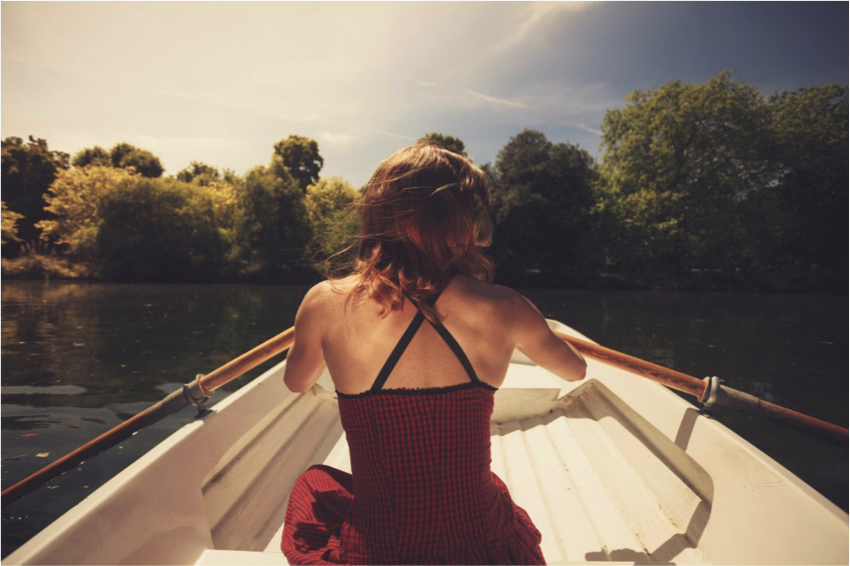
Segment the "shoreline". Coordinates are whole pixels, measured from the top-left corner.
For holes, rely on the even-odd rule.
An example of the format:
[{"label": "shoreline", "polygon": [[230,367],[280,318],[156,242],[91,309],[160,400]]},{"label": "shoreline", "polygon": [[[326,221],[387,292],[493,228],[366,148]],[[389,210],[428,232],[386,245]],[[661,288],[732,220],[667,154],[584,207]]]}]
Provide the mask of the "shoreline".
[{"label": "shoreline", "polygon": [[[764,294],[848,295],[848,273],[822,272],[759,272],[747,275],[725,273],[717,270],[695,271],[684,276],[655,272],[632,272],[610,273],[578,272],[566,273],[559,276],[531,271],[518,276],[500,276],[498,269],[494,283],[516,288],[567,290],[625,291],[670,291],[724,293],[750,292]],[[4,258],[3,281],[60,281],[86,283],[119,283],[147,285],[174,284],[180,285],[209,284],[244,285],[311,285],[322,281],[323,277],[317,273],[303,272],[284,279],[274,280],[263,280],[255,278],[223,278],[216,280],[182,281],[109,281],[103,278],[66,275],[43,271],[20,274],[7,271]]]}]

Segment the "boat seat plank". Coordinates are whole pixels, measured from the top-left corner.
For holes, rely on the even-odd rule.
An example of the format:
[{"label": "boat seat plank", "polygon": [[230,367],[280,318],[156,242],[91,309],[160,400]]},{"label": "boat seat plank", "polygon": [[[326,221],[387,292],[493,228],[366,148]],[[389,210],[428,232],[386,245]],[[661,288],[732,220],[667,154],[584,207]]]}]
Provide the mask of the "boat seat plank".
[{"label": "boat seat plank", "polygon": [[[565,549],[561,546],[555,525],[557,524],[556,511],[550,507],[539,483],[539,470],[535,470],[532,464],[527,441],[517,421],[499,427],[499,433],[491,438],[491,444],[500,444],[506,472],[503,479],[508,486],[512,497],[527,511],[543,537],[541,548],[548,561],[561,562],[566,559]],[[528,481],[533,477],[538,481]]]},{"label": "boat seat plank", "polygon": [[665,509],[656,492],[648,487],[644,481],[642,471],[635,468],[658,460],[650,449],[633,436],[629,436],[631,453],[628,459],[612,439],[608,429],[620,429],[623,425],[614,419],[596,420],[583,403],[577,403],[570,410],[570,423],[584,452],[623,518],[639,541],[640,547],[608,547],[608,554],[612,559],[623,558],[641,561],[657,559],[659,553],[663,555],[662,561],[680,561],[691,564],[704,561],[690,546],[683,534]]},{"label": "boat seat plank", "polygon": [[[528,455],[540,486],[547,486],[544,494],[549,512],[547,520],[552,522],[556,540],[566,560],[585,560],[587,555],[598,551],[602,546],[602,541],[593,523],[590,519],[571,476],[569,463],[564,460],[555,448],[549,428],[543,418],[535,417],[521,422],[528,450]],[[554,561],[555,556],[543,552],[550,562]]]},{"label": "boat seat plank", "polygon": [[[586,514],[587,521],[597,534],[597,538],[601,540],[601,545],[592,552],[585,552],[585,560],[610,561],[609,549],[642,549],[640,542],[627,524],[616,503],[611,497],[607,488],[601,480],[594,464],[587,456],[577,436],[583,432],[579,429],[574,429],[572,421],[565,418],[554,418],[547,426],[547,432],[556,452],[562,460],[567,463],[570,480]],[[560,417],[562,414],[554,414],[555,417]]]}]

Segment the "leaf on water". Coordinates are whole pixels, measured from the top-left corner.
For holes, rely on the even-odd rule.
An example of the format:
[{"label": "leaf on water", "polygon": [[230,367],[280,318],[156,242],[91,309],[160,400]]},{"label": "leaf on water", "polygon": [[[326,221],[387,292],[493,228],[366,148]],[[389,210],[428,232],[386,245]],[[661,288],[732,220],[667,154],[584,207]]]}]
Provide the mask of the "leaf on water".
[{"label": "leaf on water", "polygon": [[35,455],[37,457],[44,458],[49,456],[49,452],[44,452],[46,453],[39,453]]}]

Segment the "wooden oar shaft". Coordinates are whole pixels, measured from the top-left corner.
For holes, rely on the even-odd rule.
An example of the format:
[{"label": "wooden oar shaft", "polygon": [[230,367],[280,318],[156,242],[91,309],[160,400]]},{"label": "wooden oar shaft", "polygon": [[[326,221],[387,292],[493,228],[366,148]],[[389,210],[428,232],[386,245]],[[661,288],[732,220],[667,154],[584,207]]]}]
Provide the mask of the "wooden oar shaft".
[{"label": "wooden oar shaft", "polygon": [[559,337],[573,346],[582,353],[590,355],[609,365],[625,368],[629,371],[678,390],[700,398],[705,391],[706,383],[702,380],[626,354],[573,337],[558,331],[552,331]]},{"label": "wooden oar shaft", "polygon": [[210,394],[223,385],[242,375],[249,370],[283,352],[291,346],[294,339],[294,326],[222,366],[201,378],[200,382],[203,389]]},{"label": "wooden oar shaft", "polygon": [[[170,394],[165,398],[96,438],[17,483],[2,491],[2,507],[8,505],[47,482],[79,465],[83,462],[128,438],[135,433],[184,408],[190,404],[183,390],[179,389]],[[294,328],[291,328],[204,376],[200,380],[200,386],[208,397],[218,388],[289,348],[294,340]]]},{"label": "wooden oar shaft", "polygon": [[848,447],[848,430],[836,425],[763,400],[744,392],[720,385],[716,394],[716,404],[755,416],[804,432],[840,446]]},{"label": "wooden oar shaft", "polygon": [[[848,429],[836,425],[760,399],[749,394],[722,385],[717,388],[716,398],[712,401],[717,404],[765,419],[812,435],[844,447],[848,447]],[[552,332],[573,346],[582,353],[593,357],[607,364],[618,367],[696,397],[701,400],[708,384],[703,380],[568,335],[557,331]]]}]

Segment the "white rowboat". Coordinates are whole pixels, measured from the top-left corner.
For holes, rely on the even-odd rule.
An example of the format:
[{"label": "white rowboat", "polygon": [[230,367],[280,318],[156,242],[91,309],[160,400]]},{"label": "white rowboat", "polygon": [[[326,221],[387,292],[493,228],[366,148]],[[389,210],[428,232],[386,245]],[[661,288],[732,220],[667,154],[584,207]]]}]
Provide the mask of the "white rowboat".
[{"label": "white rowboat", "polygon": [[[585,381],[566,383],[515,352],[505,382],[497,395],[492,427],[492,469],[506,482],[515,501],[527,511],[543,535],[542,550],[549,564],[625,563],[704,564],[848,564],[848,515],[761,451],[663,386],[589,358]],[[326,372],[309,393],[295,394],[284,388],[282,362],[215,406],[208,416],[186,425],[6,558],[3,564],[287,564],[278,548],[288,494],[299,473],[318,462],[349,470],[348,453],[329,376]],[[586,340],[580,333],[552,320],[552,328]]]}]

